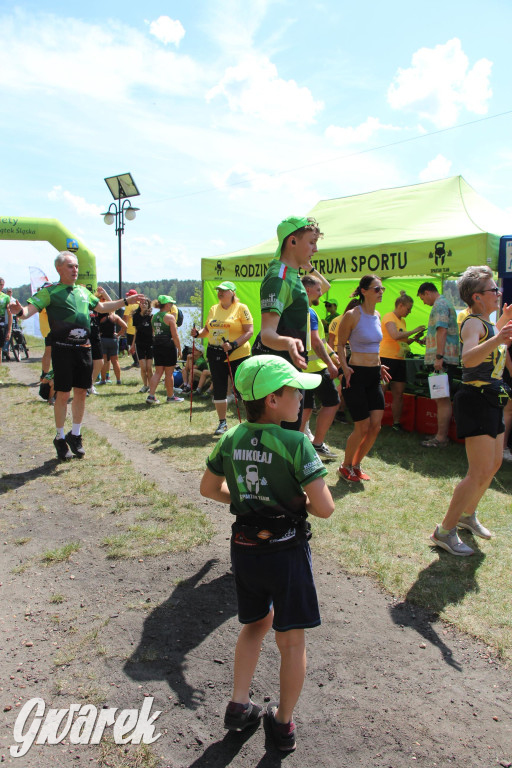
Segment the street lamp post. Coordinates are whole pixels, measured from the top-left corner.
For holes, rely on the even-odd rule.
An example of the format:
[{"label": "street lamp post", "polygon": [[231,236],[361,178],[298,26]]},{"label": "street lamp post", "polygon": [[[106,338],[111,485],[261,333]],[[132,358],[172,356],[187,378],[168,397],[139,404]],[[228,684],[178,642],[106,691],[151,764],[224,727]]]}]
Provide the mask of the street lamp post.
[{"label": "street lamp post", "polygon": [[122,298],[122,236],[124,233],[124,220],[133,221],[136,217],[136,211],[141,210],[133,206],[128,198],[140,195],[140,193],[130,173],[120,175],[106,178],[105,180],[115,200],[109,206],[107,211],[101,214],[104,218],[104,222],[108,225],[112,225],[115,221],[115,231],[118,238],[118,259],[119,281],[119,298]]}]

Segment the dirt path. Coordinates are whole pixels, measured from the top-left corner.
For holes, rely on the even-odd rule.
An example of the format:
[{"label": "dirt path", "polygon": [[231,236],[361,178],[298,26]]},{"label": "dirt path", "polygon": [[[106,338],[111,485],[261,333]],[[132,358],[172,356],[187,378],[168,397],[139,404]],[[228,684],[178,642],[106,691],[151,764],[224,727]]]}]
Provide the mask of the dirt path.
[{"label": "dirt path", "polygon": [[[163,768],[277,767],[281,761],[262,727],[248,738],[225,734],[222,727],[223,710],[230,694],[231,662],[238,629],[234,592],[228,559],[229,517],[223,508],[198,496],[198,473],[183,473],[89,413],[86,426],[102,434],[133,463],[134,470],[209,512],[217,530],[210,543],[187,553],[144,560],[109,562],[98,545],[108,524],[94,517],[85,504],[66,510],[41,479],[48,467],[49,445],[32,446],[27,435],[22,451],[14,429],[0,440],[3,473],[17,492],[23,510],[32,504],[33,514],[18,514],[9,506],[3,523],[2,606],[1,704],[8,709],[1,732],[0,761],[37,768],[95,764],[98,748],[79,745],[33,746],[27,758],[13,759],[9,756],[13,725],[19,706],[33,696],[42,696],[51,706],[65,707],[91,698],[90,686],[98,686],[97,699],[108,706],[140,707],[143,695],[155,696],[154,707],[163,711],[157,723],[164,736],[152,747]],[[510,766],[512,762],[512,688],[510,671],[502,667],[485,647],[406,604],[396,603],[367,579],[347,576],[327,558],[316,555],[312,546],[323,624],[308,634],[308,676],[296,713],[299,748],[285,759],[289,768],[344,767],[409,768],[413,766]],[[40,551],[46,541],[57,540],[63,526],[85,543],[70,564],[55,566],[49,575],[42,569],[11,574],[20,557],[11,541],[30,532]],[[254,698],[261,702],[276,697],[278,660],[271,636],[267,637],[254,682]],[[78,637],[86,637],[86,629],[98,626],[98,635],[82,647],[82,663],[54,664],[55,653],[68,650],[73,626]],[[11,374],[24,384],[34,383],[34,374],[22,363],[10,365]],[[48,606],[48,592],[60,592],[67,597],[62,606]],[[133,609],[135,605],[156,606],[147,611]],[[52,622],[51,614],[59,614],[59,623]],[[51,513],[37,513],[38,505]]]}]

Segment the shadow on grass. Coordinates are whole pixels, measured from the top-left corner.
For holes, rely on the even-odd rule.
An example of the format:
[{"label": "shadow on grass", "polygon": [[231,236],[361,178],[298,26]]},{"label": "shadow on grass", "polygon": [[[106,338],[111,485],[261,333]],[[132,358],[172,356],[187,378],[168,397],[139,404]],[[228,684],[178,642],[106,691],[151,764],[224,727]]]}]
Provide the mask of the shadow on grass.
[{"label": "shadow on grass", "polygon": [[372,458],[377,458],[390,465],[419,473],[424,476],[434,478],[465,474],[467,465],[465,450],[462,444],[452,443],[445,449],[426,448],[420,445],[423,436],[417,433],[397,434],[384,427],[370,453]]},{"label": "shadow on grass", "polygon": [[[203,642],[205,638],[237,613],[236,598],[233,577],[229,571],[209,581],[203,581],[218,561],[212,559],[205,563],[197,573],[177,584],[170,597],[150,614],[145,621],[139,645],[125,665],[124,670],[131,679],[138,681],[165,680],[188,709],[196,709],[204,700],[204,691],[189,685],[185,675],[188,664],[187,656]],[[208,659],[208,665],[213,664],[213,659]],[[193,654],[189,663],[194,664]]]},{"label": "shadow on grass", "polygon": [[45,477],[54,473],[61,462],[56,458],[45,461],[42,465],[26,471],[18,473],[5,474],[0,477],[0,495],[14,489],[20,488],[27,483],[32,481],[40,477]]},{"label": "shadow on grass", "polygon": [[[14,381],[7,381],[9,382],[4,381],[0,386],[0,389],[8,389],[6,388],[15,389],[24,389],[27,385],[24,384],[20,382]],[[33,385],[28,385],[31,386],[35,386]]]},{"label": "shadow on grass", "polygon": [[329,485],[329,489],[334,500],[341,499],[351,495],[364,492],[365,488],[364,482],[348,482],[338,475],[337,476],[337,482],[333,485]]},{"label": "shadow on grass", "polygon": [[467,539],[476,553],[470,557],[460,558],[439,550],[439,557],[419,573],[416,580],[406,595],[404,601],[395,605],[390,608],[391,617],[395,624],[411,627],[433,645],[439,648],[445,662],[458,671],[462,671],[462,667],[453,657],[453,652],[439,636],[432,625],[448,605],[455,605],[461,602],[468,593],[480,591],[475,574],[485,559],[485,554],[478,548],[472,536],[468,535]]},{"label": "shadow on grass", "polygon": [[205,448],[208,452],[213,449],[215,442],[218,438],[209,431],[206,432],[157,438],[153,439],[149,444],[150,450],[155,453],[166,450],[171,448],[180,449],[192,447],[195,448]]}]

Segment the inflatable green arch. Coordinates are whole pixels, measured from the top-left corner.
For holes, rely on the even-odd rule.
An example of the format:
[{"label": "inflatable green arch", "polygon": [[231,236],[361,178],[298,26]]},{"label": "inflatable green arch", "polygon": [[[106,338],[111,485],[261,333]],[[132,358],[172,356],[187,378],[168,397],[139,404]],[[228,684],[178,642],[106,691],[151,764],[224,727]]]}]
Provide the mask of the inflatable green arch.
[{"label": "inflatable green arch", "polygon": [[12,217],[0,217],[0,240],[41,241],[47,241],[59,251],[69,251],[77,255],[79,268],[78,283],[85,286],[92,291],[96,290],[97,286],[96,260],[94,254],[82,243],[76,238],[56,219],[41,219],[10,216]]}]

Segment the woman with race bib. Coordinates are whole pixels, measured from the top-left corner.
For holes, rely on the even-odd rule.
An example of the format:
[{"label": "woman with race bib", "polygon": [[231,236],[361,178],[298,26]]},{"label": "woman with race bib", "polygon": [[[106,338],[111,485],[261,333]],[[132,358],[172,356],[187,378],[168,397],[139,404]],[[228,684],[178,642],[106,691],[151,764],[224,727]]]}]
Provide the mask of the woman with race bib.
[{"label": "woman with race bib", "polygon": [[227,431],[226,415],[227,411],[227,395],[229,378],[228,357],[233,377],[237,368],[243,360],[250,356],[250,347],[249,340],[253,333],[253,319],[247,306],[241,303],[236,295],[236,285],[230,281],[225,281],[216,287],[219,303],[211,307],[204,327],[198,331],[194,327],[191,334],[196,338],[208,338],[207,358],[213,383],[214,403],[220,423],[213,434],[220,435]]},{"label": "woman with race bib", "polygon": [[174,380],[173,376],[178,357],[181,357],[181,347],[175,318],[171,311],[174,299],[167,295],[160,295],[152,304],[158,311],[152,316],[153,338],[153,351],[155,371],[149,383],[150,390],[146,400],[147,405],[156,405],[160,403],[155,395],[158,384],[163,374],[167,395],[167,403],[183,402],[183,398],[178,397],[174,392]]}]

